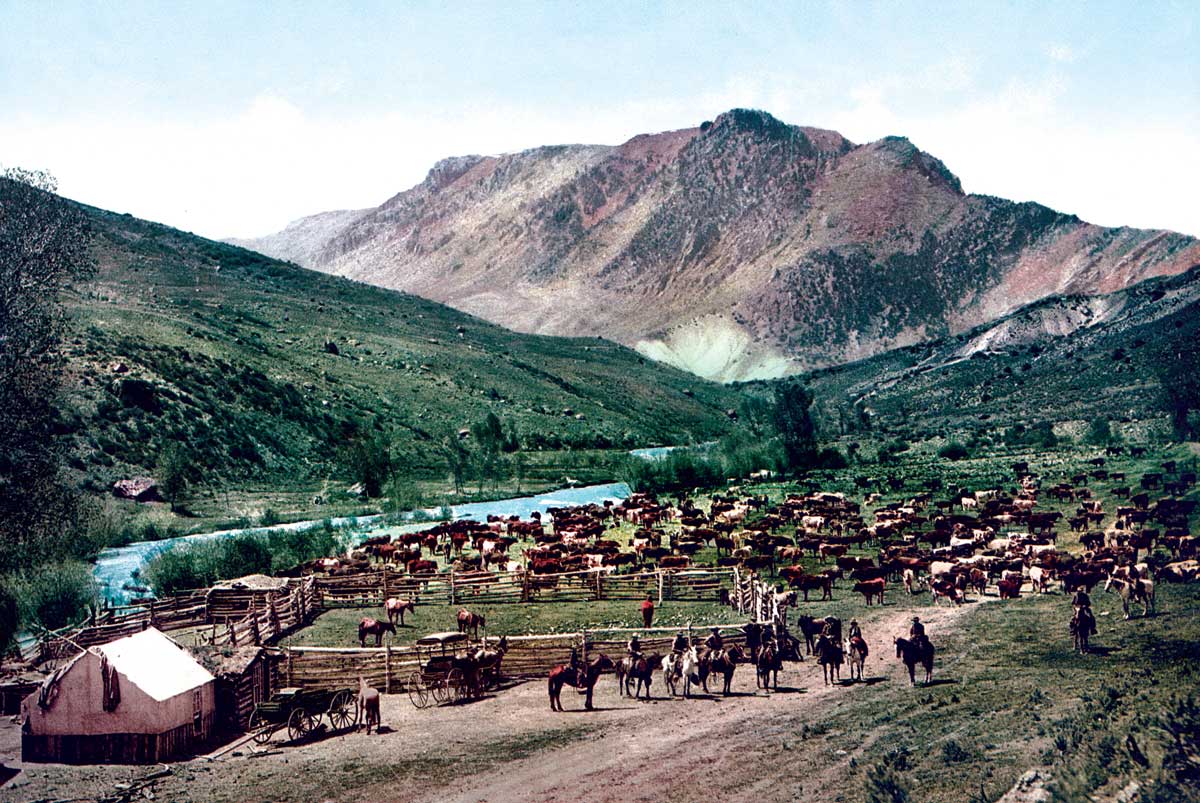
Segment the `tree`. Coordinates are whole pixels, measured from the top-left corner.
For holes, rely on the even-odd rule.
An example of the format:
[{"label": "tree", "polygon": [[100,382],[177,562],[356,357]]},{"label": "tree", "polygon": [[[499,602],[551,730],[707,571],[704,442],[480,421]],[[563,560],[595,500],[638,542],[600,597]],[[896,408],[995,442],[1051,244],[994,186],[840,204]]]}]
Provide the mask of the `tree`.
[{"label": "tree", "polygon": [[779,383],[775,389],[774,423],[784,448],[788,464],[793,470],[810,466],[816,456],[817,448],[815,429],[809,410],[813,402],[813,397],[799,381],[790,380]]},{"label": "tree", "polygon": [[1179,441],[1195,440],[1198,435],[1197,427],[1192,423],[1191,413],[1200,409],[1200,345],[1196,342],[1194,326],[1174,330],[1164,344],[1156,360],[1156,372],[1163,390],[1175,437]]},{"label": "tree", "polygon": [[457,433],[451,431],[444,434],[441,439],[441,449],[449,471],[453,480],[456,493],[461,494],[463,490],[463,486],[471,461],[470,452]]},{"label": "tree", "polygon": [[0,179],[0,510],[5,512],[0,518],[0,572],[67,556],[80,556],[88,541],[74,537],[86,528],[87,508],[79,492],[65,479],[62,438],[56,434],[57,410],[64,366],[60,346],[66,318],[59,298],[68,286],[87,277],[94,267],[90,255],[90,229],[80,208],[46,191],[56,186],[50,174],[9,168]]},{"label": "tree", "polygon": [[163,494],[170,504],[173,512],[186,500],[190,485],[191,462],[185,455],[182,449],[176,445],[171,445],[160,454],[157,462],[158,484]]},{"label": "tree", "polygon": [[1090,422],[1088,431],[1085,439],[1088,444],[1100,446],[1105,446],[1114,442],[1115,438],[1109,420],[1101,416],[1095,418]]},{"label": "tree", "polygon": [[499,455],[507,440],[502,423],[494,412],[489,412],[484,419],[471,427],[471,433],[477,446],[478,476],[481,491],[485,482],[490,480],[495,488],[503,465]]},{"label": "tree", "polygon": [[0,584],[0,664],[14,645],[20,623],[20,617],[17,597],[6,584]]},{"label": "tree", "polygon": [[344,450],[343,459],[349,473],[355,482],[363,485],[368,497],[376,498],[380,496],[393,471],[392,463],[386,439],[381,435],[375,435],[367,433],[359,436]]}]

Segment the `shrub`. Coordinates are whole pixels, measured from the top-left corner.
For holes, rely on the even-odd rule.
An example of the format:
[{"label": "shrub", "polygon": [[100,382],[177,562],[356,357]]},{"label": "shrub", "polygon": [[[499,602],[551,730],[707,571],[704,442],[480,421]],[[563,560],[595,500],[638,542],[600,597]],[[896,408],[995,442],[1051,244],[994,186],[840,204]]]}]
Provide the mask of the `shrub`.
[{"label": "shrub", "polygon": [[76,622],[97,599],[97,587],[89,565],[81,561],[64,561],[55,563],[49,563],[27,570],[17,577],[14,584],[22,623],[27,626],[33,624],[52,630]]},{"label": "shrub", "polygon": [[969,758],[969,753],[959,744],[954,740],[949,740],[942,744],[941,752],[943,761],[948,764],[957,763],[961,763]]},{"label": "shrub", "polygon": [[960,443],[952,441],[944,445],[938,452],[938,456],[944,459],[955,461],[966,458],[969,454],[967,448]]}]

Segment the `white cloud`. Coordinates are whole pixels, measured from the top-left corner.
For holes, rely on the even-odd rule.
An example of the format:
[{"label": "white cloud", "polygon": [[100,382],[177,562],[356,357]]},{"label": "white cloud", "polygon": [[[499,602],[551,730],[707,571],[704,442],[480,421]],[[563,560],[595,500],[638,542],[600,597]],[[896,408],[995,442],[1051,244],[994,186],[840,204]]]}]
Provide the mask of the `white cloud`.
[{"label": "white cloud", "polygon": [[1066,44],[1053,44],[1047,48],[1047,55],[1051,60],[1059,63],[1068,64],[1074,63],[1078,59],[1079,55],[1075,49],[1071,46]]}]

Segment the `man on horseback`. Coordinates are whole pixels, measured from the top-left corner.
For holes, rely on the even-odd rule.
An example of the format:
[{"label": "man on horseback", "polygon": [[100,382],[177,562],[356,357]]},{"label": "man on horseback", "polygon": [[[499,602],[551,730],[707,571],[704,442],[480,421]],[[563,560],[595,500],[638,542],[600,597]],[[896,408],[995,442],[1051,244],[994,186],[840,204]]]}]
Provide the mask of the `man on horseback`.
[{"label": "man on horseback", "polygon": [[925,632],[925,628],[918,616],[913,616],[910,631],[910,640],[919,648],[923,648],[929,643]]},{"label": "man on horseback", "polygon": [[690,641],[683,631],[679,631],[673,640],[671,649],[673,654],[677,656],[687,651],[691,646]]},{"label": "man on horseback", "polygon": [[856,619],[852,619],[849,624],[848,633],[848,639],[852,640],[856,638],[862,638],[862,633]]},{"label": "man on horseback", "polygon": [[1085,607],[1090,609],[1091,605],[1090,597],[1084,587],[1080,586],[1074,595],[1072,601],[1072,605],[1076,612]]},{"label": "man on horseback", "polygon": [[627,650],[631,663],[631,667],[636,667],[638,661],[642,658],[642,653],[639,636],[635,633],[629,640],[627,644]]},{"label": "man on horseback", "polygon": [[715,654],[723,649],[723,638],[720,632],[720,629],[712,626],[710,635],[704,640],[704,645],[709,651],[710,655]]}]

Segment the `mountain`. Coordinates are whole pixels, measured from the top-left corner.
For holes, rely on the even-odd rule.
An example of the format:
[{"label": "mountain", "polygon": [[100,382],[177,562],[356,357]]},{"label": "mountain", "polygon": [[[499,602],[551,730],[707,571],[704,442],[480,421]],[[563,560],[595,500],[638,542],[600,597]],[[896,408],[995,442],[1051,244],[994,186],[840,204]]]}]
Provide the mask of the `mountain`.
[{"label": "mountain", "polygon": [[[344,474],[342,449],[366,438],[383,437],[404,477],[446,478],[443,438],[495,414],[531,456],[531,472],[541,453],[703,441],[724,433],[740,397],[731,389],[649,361],[630,349],[596,337],[568,339],[515,333],[426,299],[323,274],[126,215],[81,206],[93,230],[97,274],[67,298],[73,333],[65,344],[66,396],[57,429],[71,443],[71,464],[86,485],[105,492],[116,479],[153,472],[163,453],[173,446],[184,448],[202,486],[261,484],[292,487]],[[0,179],[0,208],[12,182]]]},{"label": "mountain", "polygon": [[431,298],[519,331],[564,335],[600,334],[660,360],[717,380],[773,377],[833,365],[971,330],[1050,295],[1105,295],[1155,276],[1176,275],[1200,263],[1200,242],[1173,232],[1098,227],[1040,205],[967,194],[944,164],[899,136],[857,146],[834,131],[785,124],[761,111],[733,110],[695,128],[636,137],[619,146],[576,145],[544,147],[510,155],[452,157],[436,164],[422,183],[371,209],[320,214],[296,221],[280,233],[238,244],[322,271]]}]

